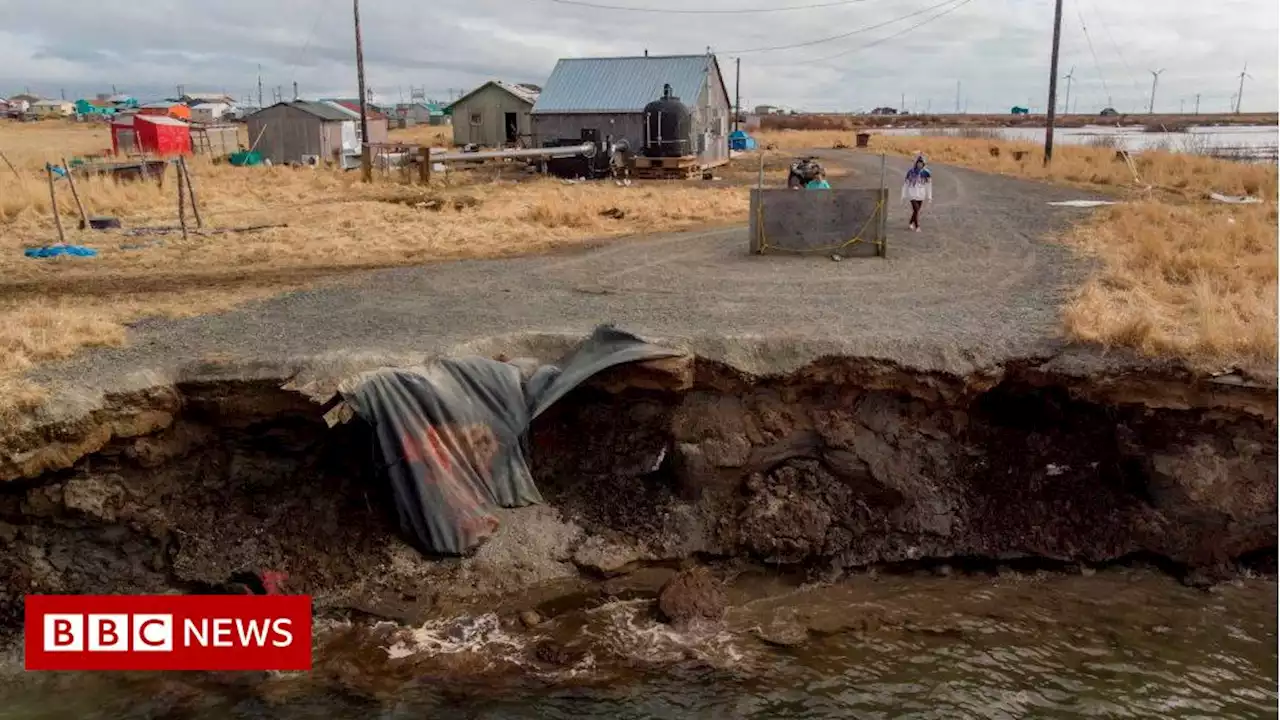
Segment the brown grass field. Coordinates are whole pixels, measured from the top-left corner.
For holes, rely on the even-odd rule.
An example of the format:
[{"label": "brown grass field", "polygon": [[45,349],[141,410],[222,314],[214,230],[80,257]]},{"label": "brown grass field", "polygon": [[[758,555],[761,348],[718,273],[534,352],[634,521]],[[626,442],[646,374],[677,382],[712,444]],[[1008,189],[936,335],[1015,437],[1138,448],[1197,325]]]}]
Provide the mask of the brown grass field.
[{"label": "brown grass field", "polygon": [[[626,189],[606,182],[573,184],[528,176],[500,163],[437,176],[430,189],[386,180],[362,185],[358,172],[288,167],[237,168],[196,158],[191,166],[207,228],[277,223],[289,225],[251,233],[136,238],[76,230],[77,213],[65,181],[59,181],[58,211],[70,241],[96,248],[99,257],[34,260],[22,256],[23,247],[56,242],[43,163],[106,149],[110,141],[105,127],[58,122],[0,123],[0,150],[18,169],[0,168],[0,419],[40,401],[40,391],[20,378],[26,368],[88,347],[123,344],[126,324],[148,315],[177,316],[214,312],[247,301],[338,278],[354,270],[468,257],[495,257],[548,251],[595,239],[743,221],[758,159],[751,156],[718,171],[724,182],[640,182]],[[1001,158],[990,157],[988,140],[877,136],[871,149],[906,155],[922,148],[933,161],[1051,181],[1105,188],[1135,201],[1112,207],[1066,240],[1099,260],[1099,270],[1063,313],[1067,332],[1081,340],[1186,358],[1203,367],[1273,365],[1276,351],[1276,169],[1156,152],[1138,158],[1139,181],[1106,149],[1062,147],[1051,172],[1034,159],[1016,163],[1003,142]],[[177,224],[173,170],[164,185],[81,179],[77,184],[91,214],[119,216],[127,228]],[[768,179],[774,183],[793,151],[851,141],[847,132],[781,131],[761,133],[759,140],[777,147],[766,154]],[[421,127],[392,133],[393,141],[447,145],[449,128]],[[1252,206],[1205,205],[1199,198],[1206,190],[1260,195],[1268,202]],[[623,211],[622,220],[601,214],[612,208]]]}]

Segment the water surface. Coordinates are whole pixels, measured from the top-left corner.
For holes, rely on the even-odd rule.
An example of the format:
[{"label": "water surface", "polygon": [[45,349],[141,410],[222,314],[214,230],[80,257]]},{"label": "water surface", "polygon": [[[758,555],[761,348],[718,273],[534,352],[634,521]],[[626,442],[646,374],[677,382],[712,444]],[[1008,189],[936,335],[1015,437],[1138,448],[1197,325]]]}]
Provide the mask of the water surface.
[{"label": "water surface", "polygon": [[[620,601],[567,613],[528,631],[510,619],[485,614],[434,621],[411,631],[390,627],[340,626],[322,634],[314,673],[271,676],[240,674],[28,674],[9,668],[0,687],[0,718],[423,718],[911,718],[1146,718],[1275,718],[1277,701],[1276,582],[1257,578],[1204,591],[1188,588],[1151,570],[1119,569],[1087,575],[1050,574],[859,576],[829,586],[790,586],[775,579],[743,576],[733,586],[726,624],[678,632],[654,620],[648,600]],[[566,653],[556,665],[537,659],[538,644],[554,643]]]}]

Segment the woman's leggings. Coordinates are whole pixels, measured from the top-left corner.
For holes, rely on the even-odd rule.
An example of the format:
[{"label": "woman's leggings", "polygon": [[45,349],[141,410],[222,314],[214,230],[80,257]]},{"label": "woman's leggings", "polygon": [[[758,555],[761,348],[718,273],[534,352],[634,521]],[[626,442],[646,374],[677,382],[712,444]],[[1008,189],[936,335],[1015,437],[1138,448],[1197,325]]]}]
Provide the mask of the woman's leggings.
[{"label": "woman's leggings", "polygon": [[910,202],[912,209],[911,224],[918,226],[919,222],[919,214],[924,201],[919,200],[911,200]]}]

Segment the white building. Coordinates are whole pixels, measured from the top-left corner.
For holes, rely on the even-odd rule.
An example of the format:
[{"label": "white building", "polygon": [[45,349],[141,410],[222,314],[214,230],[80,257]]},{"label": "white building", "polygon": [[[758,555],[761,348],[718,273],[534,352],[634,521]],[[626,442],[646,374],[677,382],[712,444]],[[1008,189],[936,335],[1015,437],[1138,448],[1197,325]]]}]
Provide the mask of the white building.
[{"label": "white building", "polygon": [[232,105],[225,102],[202,102],[190,106],[191,118],[192,122],[200,123],[211,124],[221,121],[232,109]]},{"label": "white building", "polygon": [[74,104],[66,100],[50,100],[41,100],[31,103],[30,107],[30,111],[40,117],[67,117],[76,113]]}]

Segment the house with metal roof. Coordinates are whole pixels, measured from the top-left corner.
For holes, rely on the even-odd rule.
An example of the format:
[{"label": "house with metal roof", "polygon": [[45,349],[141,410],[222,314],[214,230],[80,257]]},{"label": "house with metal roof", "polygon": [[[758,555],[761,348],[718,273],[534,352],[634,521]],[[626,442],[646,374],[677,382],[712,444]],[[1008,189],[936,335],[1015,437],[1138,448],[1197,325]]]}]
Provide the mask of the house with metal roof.
[{"label": "house with metal roof", "polygon": [[[359,114],[336,104],[298,100],[277,103],[246,117],[249,141],[256,144],[255,150],[274,163],[291,163],[314,164],[332,162],[345,164],[344,158],[360,156],[361,144]],[[386,122],[384,117],[380,123],[370,122],[370,142],[386,142]]]},{"label": "house with metal roof", "polygon": [[539,96],[538,91],[531,86],[492,80],[474,89],[449,105],[445,110],[453,116],[453,138],[456,145],[474,144],[489,147],[501,147],[517,145],[530,146],[532,137],[530,113]]},{"label": "house with metal roof", "polygon": [[532,111],[533,132],[536,143],[541,146],[582,139],[593,134],[601,141],[626,139],[636,152],[645,146],[645,105],[663,97],[664,86],[670,85],[672,93],[690,110],[692,131],[690,145],[704,168],[727,163],[729,156],[728,138],[732,116],[730,101],[717,59],[711,54],[664,56],[646,56],[602,58],[568,58],[559,60],[542,90]]}]

